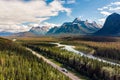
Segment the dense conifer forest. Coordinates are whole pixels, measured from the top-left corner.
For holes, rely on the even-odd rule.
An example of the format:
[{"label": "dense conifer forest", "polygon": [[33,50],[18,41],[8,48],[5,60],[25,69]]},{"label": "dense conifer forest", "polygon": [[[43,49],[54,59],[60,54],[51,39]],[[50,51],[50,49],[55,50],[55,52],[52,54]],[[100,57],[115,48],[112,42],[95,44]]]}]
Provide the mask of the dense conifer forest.
[{"label": "dense conifer forest", "polygon": [[[87,58],[88,57],[81,56],[77,54],[70,52],[67,51],[59,48],[60,47],[56,47],[56,45],[52,44],[49,43],[49,42],[35,41],[37,42],[33,42],[23,43],[23,45],[32,49],[38,52],[43,55],[53,59],[65,65],[74,69],[81,74],[86,76],[92,79],[93,80],[120,80],[120,66],[114,65],[113,65],[99,61]],[[65,43],[62,41],[61,41],[61,42]]]},{"label": "dense conifer forest", "polygon": [[28,51],[23,47],[16,43],[6,39],[0,38],[0,80],[70,80],[69,78],[65,76],[61,73],[45,62],[44,63],[43,59],[38,59],[36,56],[32,55],[32,53]]}]

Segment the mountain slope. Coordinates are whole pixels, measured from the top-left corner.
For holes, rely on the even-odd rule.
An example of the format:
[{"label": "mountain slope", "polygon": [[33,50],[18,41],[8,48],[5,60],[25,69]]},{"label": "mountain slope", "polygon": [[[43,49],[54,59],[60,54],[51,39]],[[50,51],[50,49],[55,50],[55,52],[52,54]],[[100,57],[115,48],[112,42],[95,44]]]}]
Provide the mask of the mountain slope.
[{"label": "mountain slope", "polygon": [[[0,76],[0,80],[9,80],[7,79],[12,80],[70,80],[70,79],[54,68],[48,64],[40,57],[38,58],[29,51],[25,49],[27,48],[21,46],[19,43],[16,43],[10,40],[6,39],[0,37],[0,73],[1,71]],[[46,76],[47,74],[47,78]]]},{"label": "mountain slope", "polygon": [[60,28],[58,27],[54,26],[56,27],[54,27],[50,29],[49,30],[47,33],[48,34],[53,34]]},{"label": "mountain slope", "polygon": [[106,20],[104,24],[103,28],[96,32],[95,34],[100,35],[120,35],[120,15],[116,13],[112,13],[114,14],[109,15]]},{"label": "mountain slope", "polygon": [[95,32],[99,30],[100,28],[100,24],[99,26],[96,22],[90,23],[86,20],[87,21],[82,21],[78,18],[77,18],[72,22],[66,22],[60,27],[56,29],[57,28],[53,28],[48,31],[49,33],[50,35],[50,33],[55,34],[90,34]]},{"label": "mountain slope", "polygon": [[31,32],[27,31],[29,32],[22,32],[13,34],[12,36],[22,37],[26,37],[37,36]]},{"label": "mountain slope", "polygon": [[11,36],[23,37],[27,37],[38,36],[42,36],[46,34],[49,29],[49,26],[41,26],[43,27],[36,26],[38,27],[33,27],[28,31],[24,32],[16,33],[13,35]]},{"label": "mountain slope", "polygon": [[49,29],[49,27],[47,26],[38,27],[40,26],[36,27],[32,27],[29,32],[30,32],[36,35],[45,35]]}]

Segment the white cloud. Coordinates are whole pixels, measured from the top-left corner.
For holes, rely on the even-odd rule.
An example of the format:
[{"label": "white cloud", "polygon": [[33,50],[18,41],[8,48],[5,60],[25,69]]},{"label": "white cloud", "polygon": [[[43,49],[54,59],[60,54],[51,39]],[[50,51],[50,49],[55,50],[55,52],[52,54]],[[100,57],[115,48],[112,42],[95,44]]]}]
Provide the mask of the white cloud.
[{"label": "white cloud", "polygon": [[116,8],[110,7],[109,10],[112,11],[120,11],[120,7],[114,7]]},{"label": "white cloud", "polygon": [[120,1],[116,2],[113,2],[108,5],[101,7],[103,8],[99,8],[97,9],[101,12],[100,13],[106,16],[110,15],[110,13],[114,13],[115,12],[120,13]]},{"label": "white cloud", "polygon": [[44,22],[42,26],[49,26],[51,29],[51,27],[60,26],[60,24],[56,24],[52,23]]},{"label": "white cloud", "polygon": [[57,0],[63,4],[72,4],[76,3],[76,0]]},{"label": "white cloud", "polygon": [[112,5],[120,5],[120,2],[114,2],[112,3],[110,4]]},{"label": "white cloud", "polygon": [[106,16],[110,15],[112,13],[105,11],[101,11],[100,13]]},{"label": "white cloud", "polygon": [[105,6],[101,8],[98,8],[98,10],[102,10],[101,11],[105,9],[108,9],[108,6]]},{"label": "white cloud", "polygon": [[25,31],[29,29],[30,28],[23,25],[22,27],[18,25],[25,22],[30,22],[41,23],[41,22],[46,20],[50,18],[52,16],[58,16],[59,14],[59,12],[66,12],[68,16],[69,14],[70,16],[71,10],[71,9],[63,7],[63,5],[57,0],[55,0],[48,5],[46,3],[44,0],[34,0],[27,2],[23,2],[23,0],[0,0],[0,9],[1,7],[0,12],[0,29],[4,29],[3,30],[16,32],[16,31],[20,32],[18,31]]},{"label": "white cloud", "polygon": [[76,2],[76,0],[67,0],[67,4],[72,4]]},{"label": "white cloud", "polygon": [[0,31],[12,32],[13,33],[22,32],[27,31],[32,27],[30,27],[23,25],[13,25],[11,26],[7,25],[3,26],[5,25],[0,25]]}]

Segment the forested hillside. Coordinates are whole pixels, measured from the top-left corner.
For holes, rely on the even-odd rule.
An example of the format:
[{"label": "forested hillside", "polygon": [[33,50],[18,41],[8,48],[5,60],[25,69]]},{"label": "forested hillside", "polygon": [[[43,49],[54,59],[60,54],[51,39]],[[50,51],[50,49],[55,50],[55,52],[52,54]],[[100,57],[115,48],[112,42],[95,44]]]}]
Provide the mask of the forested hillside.
[{"label": "forested hillside", "polygon": [[43,42],[39,41],[41,42],[30,42],[26,43],[26,41],[23,45],[28,47],[38,52],[43,55],[53,59],[59,62],[76,70],[77,72],[90,78],[93,80],[119,80],[120,78],[120,67],[115,65],[113,65],[99,61],[87,58],[88,57],[81,56],[77,54],[70,52],[67,51],[63,49],[61,49],[58,47],[55,46],[57,45],[53,45],[48,42]]},{"label": "forested hillside", "polygon": [[65,76],[61,73],[49,65],[41,59],[38,59],[36,56],[32,55],[32,53],[28,51],[24,48],[18,44],[6,39],[0,38],[0,80],[70,80],[69,78]]}]

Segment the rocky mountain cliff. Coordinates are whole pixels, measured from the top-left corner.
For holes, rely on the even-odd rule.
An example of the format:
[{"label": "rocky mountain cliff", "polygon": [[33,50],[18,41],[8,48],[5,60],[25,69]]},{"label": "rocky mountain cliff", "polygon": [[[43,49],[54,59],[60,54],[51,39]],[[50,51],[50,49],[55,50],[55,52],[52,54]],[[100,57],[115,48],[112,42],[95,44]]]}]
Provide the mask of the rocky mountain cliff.
[{"label": "rocky mountain cliff", "polygon": [[30,32],[36,35],[45,35],[49,29],[49,27],[47,26],[38,27],[40,26],[36,27],[32,27],[29,32]]},{"label": "rocky mountain cliff", "polygon": [[98,31],[94,34],[97,35],[120,35],[120,15],[116,13],[112,13],[114,14],[109,15],[106,20],[103,27]]},{"label": "rocky mountain cliff", "polygon": [[91,34],[99,30],[101,26],[96,23],[97,22],[93,22],[91,23],[87,21],[89,20],[83,21],[78,18],[77,18],[72,22],[66,22],[61,26],[58,28],[55,27],[49,30],[47,34],[82,34],[80,35],[84,34],[82,35],[87,34]]}]

